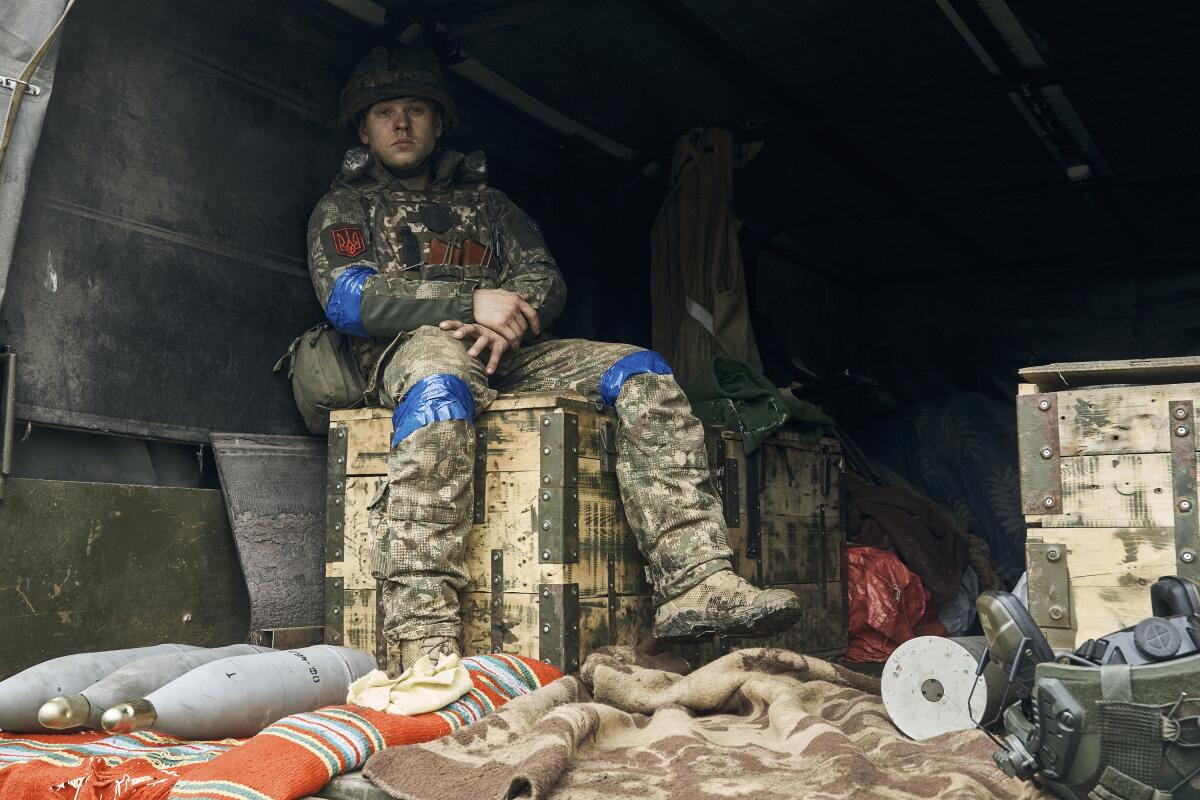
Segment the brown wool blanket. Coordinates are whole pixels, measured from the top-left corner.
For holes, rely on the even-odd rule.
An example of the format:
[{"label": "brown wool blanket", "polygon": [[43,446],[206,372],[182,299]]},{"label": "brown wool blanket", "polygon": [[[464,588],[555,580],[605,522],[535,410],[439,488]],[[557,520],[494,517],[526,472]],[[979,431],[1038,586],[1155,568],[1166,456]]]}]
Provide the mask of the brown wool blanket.
[{"label": "brown wool blanket", "polygon": [[908,740],[890,723],[880,699],[878,681],[818,659],[773,649],[738,650],[686,676],[637,665],[633,650],[606,647],[587,658],[579,678],[567,677],[507,703],[494,714],[437,741],[388,749],[369,758],[365,775],[394,797],[415,800],[538,798],[642,798],[692,800],[708,798],[952,798],[968,800],[1041,797],[1029,785],[1003,775],[990,759],[994,745],[980,732],[955,733],[922,742]]}]

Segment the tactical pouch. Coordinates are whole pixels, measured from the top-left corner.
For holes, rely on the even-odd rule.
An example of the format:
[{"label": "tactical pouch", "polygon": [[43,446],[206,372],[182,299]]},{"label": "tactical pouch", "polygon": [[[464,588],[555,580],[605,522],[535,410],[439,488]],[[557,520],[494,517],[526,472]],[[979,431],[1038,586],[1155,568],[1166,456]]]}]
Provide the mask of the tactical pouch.
[{"label": "tactical pouch", "polygon": [[275,365],[274,371],[279,373],[287,362],[287,374],[292,383],[294,398],[309,431],[315,434],[328,434],[329,411],[356,407],[364,403],[365,381],[359,370],[348,338],[331,327],[330,323],[324,322],[306,331],[294,340],[285,354]]}]

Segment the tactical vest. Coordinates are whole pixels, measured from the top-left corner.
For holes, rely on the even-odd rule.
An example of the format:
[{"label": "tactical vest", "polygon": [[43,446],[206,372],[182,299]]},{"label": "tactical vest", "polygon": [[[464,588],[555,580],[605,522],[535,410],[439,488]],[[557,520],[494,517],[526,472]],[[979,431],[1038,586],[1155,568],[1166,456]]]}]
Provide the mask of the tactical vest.
[{"label": "tactical vest", "polygon": [[493,289],[499,286],[500,258],[493,248],[494,235],[483,213],[482,184],[469,184],[446,191],[417,191],[397,190],[374,184],[361,190],[366,218],[371,221],[369,233],[380,273],[392,279],[456,281],[476,280],[480,289]]}]

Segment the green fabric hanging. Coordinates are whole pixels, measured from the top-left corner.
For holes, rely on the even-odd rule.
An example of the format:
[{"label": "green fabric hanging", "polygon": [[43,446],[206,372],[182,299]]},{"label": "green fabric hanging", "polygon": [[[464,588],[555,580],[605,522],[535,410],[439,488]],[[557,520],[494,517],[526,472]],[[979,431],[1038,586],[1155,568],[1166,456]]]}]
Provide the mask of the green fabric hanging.
[{"label": "green fabric hanging", "polygon": [[745,451],[750,454],[765,440],[786,424],[815,440],[821,436],[825,428],[835,423],[816,406],[798,399],[785,390],[775,387],[769,380],[746,363],[726,356],[717,356],[710,360],[691,380],[685,390],[694,412],[704,423],[726,425],[742,434]]}]

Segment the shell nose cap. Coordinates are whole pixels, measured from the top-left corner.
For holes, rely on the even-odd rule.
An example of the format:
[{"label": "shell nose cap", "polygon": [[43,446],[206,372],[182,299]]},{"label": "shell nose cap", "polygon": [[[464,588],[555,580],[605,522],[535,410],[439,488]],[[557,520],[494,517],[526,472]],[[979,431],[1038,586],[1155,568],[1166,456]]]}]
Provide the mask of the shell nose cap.
[{"label": "shell nose cap", "polygon": [[40,724],[49,729],[58,730],[80,726],[85,723],[90,712],[90,702],[81,694],[53,698],[42,705],[38,712],[38,720]]},{"label": "shell nose cap", "polygon": [[105,711],[101,718],[101,724],[105,731],[121,734],[130,733],[151,727],[157,719],[156,711],[152,703],[145,699],[141,699],[117,705]]}]

